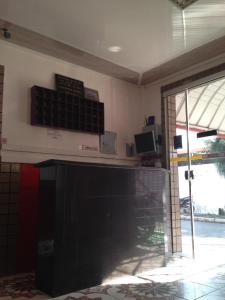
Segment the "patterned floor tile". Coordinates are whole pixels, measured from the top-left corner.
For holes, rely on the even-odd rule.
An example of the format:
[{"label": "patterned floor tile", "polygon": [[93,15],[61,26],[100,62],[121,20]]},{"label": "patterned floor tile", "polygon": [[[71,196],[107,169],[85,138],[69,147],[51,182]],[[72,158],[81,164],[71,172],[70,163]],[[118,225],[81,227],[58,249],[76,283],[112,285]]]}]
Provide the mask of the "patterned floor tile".
[{"label": "patterned floor tile", "polygon": [[[196,264],[188,262],[184,264],[179,261],[174,265],[170,265],[165,268],[156,269],[152,271],[140,275],[140,277],[131,276],[111,282],[105,285],[90,288],[77,292],[72,293],[55,298],[53,300],[149,300],[153,299],[170,300],[192,300],[197,298],[201,300],[218,300],[225,299],[225,271],[225,265],[221,265],[215,268],[204,269],[204,265],[200,267]],[[45,300],[48,296],[35,289],[34,282],[34,274],[22,274],[17,276],[8,277],[0,279],[0,300]],[[185,280],[180,280],[181,278],[185,278]]]},{"label": "patterned floor tile", "polygon": [[89,297],[91,296],[89,295],[99,295],[106,294],[114,299],[119,300],[140,300],[157,299],[174,300],[179,299],[181,298],[177,298],[173,295],[156,295],[153,290],[156,285],[155,283],[143,283],[139,284],[132,284],[110,285],[104,287],[104,288],[101,286],[81,291],[83,293]]},{"label": "patterned floor tile", "polygon": [[114,286],[113,288],[109,289],[109,293],[116,298],[122,300],[132,298],[139,300],[146,299],[152,299],[153,296],[151,292],[154,289],[155,283],[145,283],[141,284],[134,284]]},{"label": "patterned floor tile", "polygon": [[108,290],[114,286],[112,285],[100,285],[98,286],[97,286],[85,289],[80,291],[80,293],[85,294],[83,295],[93,294],[97,294],[95,293],[102,294],[108,294]]},{"label": "patterned floor tile", "polygon": [[221,265],[213,269],[216,273],[221,275],[225,275],[225,265]]},{"label": "patterned floor tile", "polygon": [[115,278],[109,278],[103,282],[103,285],[108,285],[125,284],[135,284],[144,283],[148,282],[148,280],[140,278],[141,277],[127,275],[126,276],[122,276]]},{"label": "patterned floor tile", "polygon": [[[156,283],[144,283],[140,284],[125,284],[108,286],[105,291],[108,295],[112,296],[114,299],[119,300],[150,300],[154,299],[169,300],[178,300],[183,299],[176,296],[176,295],[165,293],[162,294],[158,292],[156,288],[156,287],[160,285]],[[101,287],[98,288],[101,290]]]},{"label": "patterned floor tile", "polygon": [[12,276],[0,278],[0,296],[1,300],[4,300],[1,298],[20,299],[32,299],[32,300],[37,298],[41,300],[45,299],[50,297],[39,291],[35,288],[35,277],[33,273],[28,273],[30,274],[23,274]]},{"label": "patterned floor tile", "polygon": [[138,276],[146,280],[150,280],[156,282],[162,283],[167,282],[172,282],[184,279],[191,275],[196,274],[202,271],[208,271],[208,270],[205,265],[200,264],[196,263],[192,260],[185,260],[181,259],[183,260],[175,261],[173,264],[171,263],[166,267],[155,269],[151,271],[140,274]]},{"label": "patterned floor tile", "polygon": [[141,278],[147,280],[161,283],[166,282],[172,282],[183,279],[189,275],[193,274],[193,270],[189,270],[179,267],[170,267],[168,268],[161,268],[161,269],[146,273],[138,275],[140,279]]},{"label": "patterned floor tile", "polygon": [[102,292],[104,291],[97,293],[99,292],[91,292],[90,290],[90,293],[85,294],[81,292],[73,293],[55,298],[54,299],[54,300],[58,299],[56,300],[115,300],[115,299],[106,293]]},{"label": "patterned floor tile", "polygon": [[161,284],[160,284],[154,288],[154,293],[155,295],[170,296],[174,296],[182,298],[189,300],[192,300],[201,297],[210,293],[216,290],[215,288],[211,288],[211,287],[196,283],[194,283],[186,281],[178,281],[176,282],[172,282]]},{"label": "patterned floor tile", "polygon": [[188,277],[188,281],[189,281],[205,285],[209,286],[213,288],[225,288],[225,274],[218,273],[214,271],[209,271],[211,272],[207,272],[201,273]]},{"label": "patterned floor tile", "polygon": [[218,290],[207,295],[200,298],[198,299],[201,300],[224,300],[225,298],[225,289],[221,289],[219,290]]}]

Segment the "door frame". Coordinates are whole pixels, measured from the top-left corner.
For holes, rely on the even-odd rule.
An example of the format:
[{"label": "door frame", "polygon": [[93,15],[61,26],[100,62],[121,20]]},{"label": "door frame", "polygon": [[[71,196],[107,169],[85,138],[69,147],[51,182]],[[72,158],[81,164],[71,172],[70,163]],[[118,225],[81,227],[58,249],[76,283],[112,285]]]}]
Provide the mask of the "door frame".
[{"label": "door frame", "polygon": [[[225,77],[225,62],[216,66],[183,78],[180,80],[161,86],[161,103],[162,137],[163,137],[162,144],[162,166],[170,171],[170,210],[168,213],[170,220],[171,227],[168,236],[169,246],[170,244],[169,251],[172,253],[176,253],[180,254],[182,250],[181,233],[180,211],[179,196],[178,190],[179,186],[178,179],[178,165],[171,165],[170,158],[174,156],[173,149],[173,135],[175,135],[176,127],[175,122],[176,124],[175,101],[175,94],[177,94],[215,80]],[[192,218],[192,252],[194,257],[195,253],[194,238],[194,222]],[[168,125],[172,121],[173,123],[170,129]]]}]

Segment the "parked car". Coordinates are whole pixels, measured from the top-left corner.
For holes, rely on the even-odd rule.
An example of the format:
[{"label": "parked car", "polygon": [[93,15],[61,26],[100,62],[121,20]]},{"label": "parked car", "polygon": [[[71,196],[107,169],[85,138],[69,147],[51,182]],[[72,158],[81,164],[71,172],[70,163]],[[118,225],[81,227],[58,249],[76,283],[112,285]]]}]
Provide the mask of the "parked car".
[{"label": "parked car", "polygon": [[[190,212],[190,197],[188,196],[189,197],[184,197],[179,199],[180,201],[180,212],[184,214],[189,214]],[[195,208],[193,204],[193,211],[195,211]]]}]

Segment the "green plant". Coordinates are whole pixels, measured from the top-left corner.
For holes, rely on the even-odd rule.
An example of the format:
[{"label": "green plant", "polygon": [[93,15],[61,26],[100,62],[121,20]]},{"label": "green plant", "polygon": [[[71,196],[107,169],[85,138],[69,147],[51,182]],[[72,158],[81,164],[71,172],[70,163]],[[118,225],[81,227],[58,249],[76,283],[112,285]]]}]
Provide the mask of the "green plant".
[{"label": "green plant", "polygon": [[[221,138],[216,138],[216,139],[212,141],[208,141],[206,142],[209,150],[211,152],[225,152],[225,139]],[[220,175],[225,177],[225,158],[218,158],[217,162],[216,160],[216,165],[218,172]]]}]

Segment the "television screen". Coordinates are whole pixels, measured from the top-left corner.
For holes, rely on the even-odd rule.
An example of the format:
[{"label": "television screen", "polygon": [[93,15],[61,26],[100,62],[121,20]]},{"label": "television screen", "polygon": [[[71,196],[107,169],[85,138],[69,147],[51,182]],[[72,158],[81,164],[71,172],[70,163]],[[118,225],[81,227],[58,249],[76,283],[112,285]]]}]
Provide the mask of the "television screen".
[{"label": "television screen", "polygon": [[155,140],[154,131],[149,131],[139,134],[135,135],[135,141],[137,153],[140,154],[156,152],[156,145]]}]

